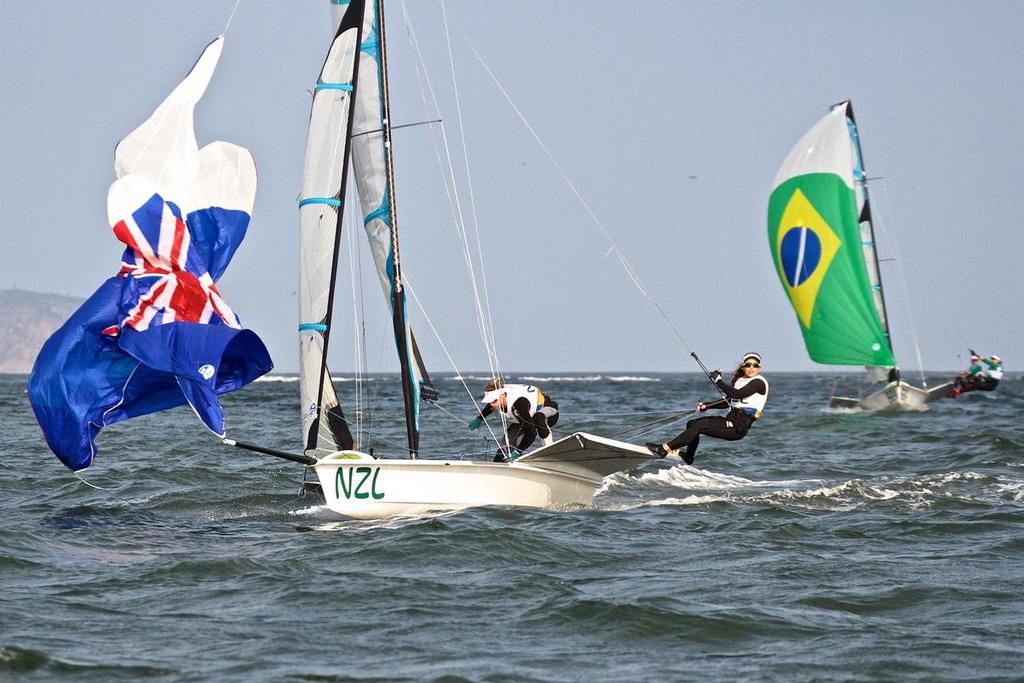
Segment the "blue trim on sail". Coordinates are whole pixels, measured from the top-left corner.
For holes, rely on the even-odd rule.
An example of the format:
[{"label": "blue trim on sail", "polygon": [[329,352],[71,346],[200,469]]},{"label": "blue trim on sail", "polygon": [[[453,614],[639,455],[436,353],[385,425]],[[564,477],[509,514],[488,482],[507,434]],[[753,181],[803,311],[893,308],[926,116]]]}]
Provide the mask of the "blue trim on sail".
[{"label": "blue trim on sail", "polygon": [[331,4],[334,5],[346,5],[350,4],[350,0],[331,0]]},{"label": "blue trim on sail", "polygon": [[381,207],[366,215],[364,219],[364,226],[376,219],[381,219],[387,226],[390,212],[386,202]]},{"label": "blue trim on sail", "polygon": [[301,207],[310,204],[324,204],[336,207],[341,207],[341,200],[331,198],[312,197],[299,200],[299,207]]},{"label": "blue trim on sail", "polygon": [[326,324],[304,323],[298,326],[298,332],[309,331],[326,331],[328,328]]},{"label": "blue trim on sail", "polygon": [[316,90],[326,89],[327,90],[338,90],[352,92],[354,89],[354,85],[347,83],[318,83],[314,86]]}]

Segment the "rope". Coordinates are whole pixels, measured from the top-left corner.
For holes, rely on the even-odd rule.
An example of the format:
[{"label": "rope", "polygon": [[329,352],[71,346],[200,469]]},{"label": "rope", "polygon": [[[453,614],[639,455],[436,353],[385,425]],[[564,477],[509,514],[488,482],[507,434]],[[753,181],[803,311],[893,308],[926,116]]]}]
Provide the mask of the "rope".
[{"label": "rope", "polygon": [[910,297],[903,265],[903,260],[894,234],[890,234],[888,227],[890,224],[895,225],[892,215],[886,184],[876,182],[875,186],[880,186],[885,197],[883,204],[886,218],[881,226],[883,234],[896,257],[897,266],[899,271],[901,285],[904,297],[904,303],[910,323],[911,333],[916,357],[920,371],[923,388],[927,390],[927,383],[920,346],[910,302]]},{"label": "rope", "polygon": [[604,257],[614,253],[630,280],[636,288],[655,308],[676,337],[691,356],[696,359],[695,353],[657,300],[651,294],[640,278],[632,264],[592,209],[519,107],[477,50],[459,24],[453,20],[451,21],[471,52],[514,111],[527,130],[531,135],[591,220],[608,242],[610,246]]},{"label": "rope", "polygon": [[[454,360],[440,336],[437,330],[429,316],[424,309],[408,278],[408,272],[405,275],[405,285],[413,299],[435,336],[442,349],[452,366],[471,401],[474,405],[478,413],[482,414],[474,396],[463,377],[461,372],[456,365]],[[500,442],[498,437],[488,424],[488,429],[496,444],[500,446]],[[504,415],[503,418],[503,429],[504,427]]]},{"label": "rope", "polygon": [[610,439],[616,437],[654,425],[660,426],[664,426],[681,420],[685,417],[698,412],[696,408],[683,411],[645,423],[636,426],[613,434],[609,435]]},{"label": "rope", "polygon": [[114,491],[114,489],[106,488],[96,485],[86,480],[79,472],[76,471],[72,474],[77,478],[83,483],[92,488],[99,491],[109,492]]},{"label": "rope", "polygon": [[[491,378],[503,378],[497,352],[481,243],[464,129],[447,17],[446,7],[442,1],[446,38],[463,148],[467,182],[469,186],[470,202],[477,244],[477,256],[484,293],[481,298],[461,202],[455,177],[453,160],[445,126],[441,125],[441,136],[447,168],[442,161],[436,138],[432,127],[432,139],[443,183],[452,213],[457,234],[462,242],[463,252],[472,287],[478,330],[485,347]],[[420,90],[424,108],[430,115],[427,97],[428,91],[436,113],[440,118],[440,107],[426,67],[404,0],[402,1],[403,16],[412,47],[419,61],[415,65],[417,73],[420,77]],[[501,415],[504,434],[507,427],[505,416]]]},{"label": "rope", "polygon": [[[432,138],[444,188],[449,200],[449,204],[457,234],[462,244],[464,257],[471,282],[479,332],[487,353],[490,372],[492,377],[498,374],[496,353],[492,350],[493,333],[487,329],[487,323],[490,319],[488,299],[485,286],[485,296],[481,297],[464,217],[464,213],[456,179],[454,173],[454,164],[445,126],[442,124],[440,130],[446,165],[442,158],[442,154],[432,128]],[[412,48],[417,56],[418,61],[415,66],[419,79],[421,98],[427,115],[440,114],[440,108],[435,91],[429,77],[420,47],[410,20],[406,5],[402,2],[403,15]],[[430,112],[430,106],[427,100],[428,93],[435,111]],[[482,268],[481,280],[485,282],[485,272]],[[483,314],[486,305],[488,316]],[[482,265],[482,253],[480,253],[480,262]],[[479,247],[479,232],[477,232]]]},{"label": "rope", "polygon": [[236,0],[236,1],[225,26],[222,34],[226,34],[241,1],[242,0]]}]

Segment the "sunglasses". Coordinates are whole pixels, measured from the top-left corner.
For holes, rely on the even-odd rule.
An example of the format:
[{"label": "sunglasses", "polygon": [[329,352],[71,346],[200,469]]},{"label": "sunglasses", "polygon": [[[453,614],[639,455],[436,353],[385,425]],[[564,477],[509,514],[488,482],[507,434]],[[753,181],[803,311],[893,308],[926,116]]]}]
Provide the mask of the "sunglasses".
[{"label": "sunglasses", "polygon": [[748,368],[752,367],[755,368],[759,368],[761,367],[760,363],[752,362],[742,363],[742,368]]}]

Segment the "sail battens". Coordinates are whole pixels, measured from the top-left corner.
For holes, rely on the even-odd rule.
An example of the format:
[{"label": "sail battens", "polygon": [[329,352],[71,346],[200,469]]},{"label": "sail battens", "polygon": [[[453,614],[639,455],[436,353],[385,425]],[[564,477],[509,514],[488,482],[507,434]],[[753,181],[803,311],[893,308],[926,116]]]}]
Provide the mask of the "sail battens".
[{"label": "sail battens", "polygon": [[363,0],[353,0],[336,8],[343,13],[314,89],[299,204],[299,293],[300,405],[306,454],[319,456],[355,445],[347,425],[328,369],[327,358],[341,243],[342,215],[340,210],[345,196],[355,96],[358,91],[359,45],[362,40]]},{"label": "sail battens", "polygon": [[383,206],[378,209],[366,215],[364,219],[364,226],[368,225],[375,220],[382,220],[390,214],[388,206]]},{"label": "sail battens", "polygon": [[300,208],[307,205],[314,204],[322,204],[340,208],[342,204],[341,199],[322,197],[311,197],[309,198],[301,199],[298,204]]}]

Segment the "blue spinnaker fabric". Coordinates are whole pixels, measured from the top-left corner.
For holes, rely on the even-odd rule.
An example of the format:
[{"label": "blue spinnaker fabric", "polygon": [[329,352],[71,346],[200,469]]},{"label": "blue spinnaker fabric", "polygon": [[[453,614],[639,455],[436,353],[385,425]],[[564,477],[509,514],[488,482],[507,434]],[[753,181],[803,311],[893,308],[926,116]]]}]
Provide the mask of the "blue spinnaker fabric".
[{"label": "blue spinnaker fabric", "polygon": [[238,318],[221,295],[216,284],[243,240],[250,221],[257,181],[255,163],[249,150],[226,142],[213,142],[199,149],[194,133],[193,109],[209,82],[223,48],[223,36],[208,45],[190,72],[147,121],[123,139],[114,153],[117,178],[108,192],[108,217],[115,236],[126,246],[118,274],[105,282],[42,347],[29,380],[29,398],[48,445],[63,463],[76,472],[89,466],[96,455],[95,437],[105,425],[187,404],[213,433],[224,436],[224,416],[217,396],[242,387],[273,368],[268,351],[255,332],[242,329]]}]

